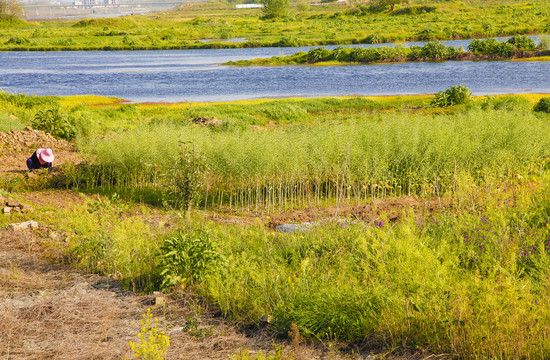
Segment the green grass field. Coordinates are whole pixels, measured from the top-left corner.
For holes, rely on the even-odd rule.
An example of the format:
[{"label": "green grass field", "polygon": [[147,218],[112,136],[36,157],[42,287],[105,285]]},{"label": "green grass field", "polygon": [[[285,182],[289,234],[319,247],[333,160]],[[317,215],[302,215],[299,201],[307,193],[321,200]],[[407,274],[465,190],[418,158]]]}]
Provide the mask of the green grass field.
[{"label": "green grass field", "polygon": [[[327,6],[309,6],[302,4],[292,8],[288,17],[261,21],[262,12],[257,9],[238,10],[227,4],[221,10],[203,10],[186,7],[162,13],[127,16],[117,18],[24,22],[0,21],[0,51],[19,50],[118,50],[215,48],[313,45],[420,41],[550,33],[550,7],[547,1],[524,1],[509,0],[496,2],[478,1],[436,1],[398,5],[394,11],[376,11],[367,3]],[[238,42],[228,41],[236,38],[246,40]]]},{"label": "green grass field", "polygon": [[[274,334],[285,335],[293,327],[307,340],[341,348],[356,348],[395,353],[421,350],[466,359],[546,358],[550,356],[549,325],[550,198],[548,168],[550,153],[550,114],[532,109],[545,95],[478,97],[466,105],[438,108],[430,107],[433,96],[259,100],[230,103],[122,104],[116,99],[96,97],[32,97],[0,93],[0,128],[4,131],[29,125],[29,120],[41,110],[57,108],[57,124],[71,127],[73,140],[86,163],[78,167],[62,166],[57,175],[1,179],[2,194],[54,188],[77,190],[89,195],[85,203],[70,209],[38,209],[33,218],[50,225],[68,240],[47,245],[62,255],[58,258],[91,273],[110,274],[127,288],[142,291],[185,289],[245,326],[263,327]],[[338,208],[359,209],[363,206],[373,207],[372,215],[328,216],[296,233],[276,232],[269,218],[306,209]],[[415,199],[417,206],[399,208],[400,215],[392,218],[383,204]],[[154,226],[145,219],[152,214],[169,219],[172,227]],[[199,116],[217,117],[221,122],[207,127],[190,121]],[[214,219],[228,216],[238,219],[231,224]],[[266,314],[272,319],[268,325],[258,319]],[[4,217],[0,226],[15,219]],[[14,218],[24,220],[27,215],[21,213]]]}]

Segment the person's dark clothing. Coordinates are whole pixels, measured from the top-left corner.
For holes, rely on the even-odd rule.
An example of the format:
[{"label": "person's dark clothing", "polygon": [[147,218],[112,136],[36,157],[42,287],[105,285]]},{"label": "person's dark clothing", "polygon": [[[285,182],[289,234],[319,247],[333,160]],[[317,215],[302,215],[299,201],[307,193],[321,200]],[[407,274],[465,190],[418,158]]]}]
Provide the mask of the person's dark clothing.
[{"label": "person's dark clothing", "polygon": [[49,168],[53,165],[49,162],[42,164],[40,162],[37,155],[37,152],[35,151],[30,158],[27,159],[27,166],[29,170],[36,169],[45,168]]}]

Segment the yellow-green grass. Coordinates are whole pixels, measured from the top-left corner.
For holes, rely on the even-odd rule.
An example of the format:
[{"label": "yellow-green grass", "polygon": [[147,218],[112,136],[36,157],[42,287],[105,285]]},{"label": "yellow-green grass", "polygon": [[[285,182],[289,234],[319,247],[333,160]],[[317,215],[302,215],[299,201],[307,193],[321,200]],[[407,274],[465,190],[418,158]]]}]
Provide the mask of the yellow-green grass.
[{"label": "yellow-green grass", "polygon": [[511,61],[517,62],[521,62],[540,61],[550,61],[550,56],[541,56],[539,57],[521,58],[514,59]]},{"label": "yellow-green grass", "polygon": [[[178,212],[158,212],[142,205],[122,202],[116,197],[86,197],[85,203],[68,209],[37,207],[31,218],[49,224],[51,230],[63,235],[64,241],[41,243],[60,254],[51,258],[73,264],[84,271],[109,275],[132,291],[156,291],[166,276],[181,276],[177,285],[220,310],[223,315],[246,326],[262,327],[286,335],[294,323],[306,340],[332,346],[350,346],[382,352],[419,350],[465,359],[489,359],[547,358],[550,354],[549,334],[548,330],[550,294],[548,249],[550,196],[548,179],[544,176],[533,177],[524,183],[516,181],[508,186],[475,187],[466,177],[459,176],[454,195],[442,200],[454,202],[452,208],[443,208],[434,213],[404,211],[400,221],[391,223],[383,214],[375,223],[326,221],[311,227],[309,231],[288,234],[275,232],[259,220],[253,225],[227,225],[206,220],[199,210],[186,219]],[[162,246],[180,234],[189,235],[196,246],[186,262],[166,264],[171,255]],[[12,218],[0,217],[0,226],[5,227],[8,222],[29,220],[30,214],[15,214]],[[174,232],[168,232],[160,219],[168,219]],[[271,324],[260,323],[261,315],[271,315]],[[213,247],[206,252],[199,249],[207,243]],[[194,266],[194,261],[206,267]]]},{"label": "yellow-green grass", "polygon": [[[63,103],[68,115],[99,124],[95,136],[82,137],[80,151],[93,157],[103,174],[69,172],[67,178],[21,179],[19,183],[1,180],[0,188],[66,186],[82,175],[97,179],[85,191],[104,191],[109,197],[87,197],[84,204],[69,209],[37,207],[34,213],[0,218],[0,225],[33,219],[46,224],[65,239],[49,246],[63,253],[55,259],[71,263],[85,271],[109,275],[131,290],[156,291],[166,276],[181,276],[179,285],[221,311],[223,315],[251,327],[265,326],[280,334],[287,334],[293,322],[308,341],[371,349],[385,353],[398,349],[405,352],[427,351],[463,359],[542,359],[550,357],[549,329],[550,279],[549,235],[550,197],[548,171],[550,128],[547,114],[532,113],[532,104],[547,94],[525,94],[513,96],[477,97],[475,103],[450,109],[451,114],[400,113],[403,104],[428,104],[432,95],[367,97],[267,99],[226,103],[118,104],[115,99],[96,97],[27,98],[6,96],[2,107],[15,111],[18,103],[33,111]],[[399,221],[390,222],[388,214],[381,213],[375,222],[326,221],[312,226],[309,231],[290,234],[275,232],[259,220],[253,225],[226,225],[206,220],[219,204],[248,214],[293,209],[303,205],[374,204],[373,199],[409,194],[395,186],[395,180],[419,185],[413,194],[439,197],[442,206],[403,210]],[[121,200],[126,194],[142,192],[132,199],[148,199],[146,192],[160,194],[156,202],[161,207],[167,200],[175,177],[185,149],[204,156],[209,165],[201,200],[187,217],[181,211],[157,209]],[[171,255],[163,246],[180,233],[190,234],[196,251],[191,257],[206,268],[182,260],[178,273],[165,273]],[[212,129],[188,123],[189,117],[202,114],[215,115],[232,126]],[[250,128],[251,116],[259,114],[276,123],[264,132]],[[306,190],[315,183],[324,197],[315,203],[316,188],[309,188],[312,201],[308,204]],[[271,325],[260,324],[260,315],[272,315]],[[283,207],[273,206],[273,194],[285,202]],[[208,242],[214,249],[200,250]],[[167,232],[166,219],[175,233]],[[270,187],[286,190],[271,193]],[[190,145],[182,148],[182,138]]]},{"label": "yellow-green grass", "polygon": [[[367,37],[372,36],[379,42],[394,42],[416,40],[432,40],[487,37],[520,34],[540,34],[550,32],[547,21],[549,9],[546,1],[518,2],[510,0],[499,4],[488,4],[478,1],[466,4],[456,1],[446,3],[428,2],[422,5],[436,11],[416,14],[399,13],[400,10],[414,9],[416,5],[399,5],[394,13],[387,12],[373,13],[366,10],[367,4],[340,6],[312,7],[308,10],[292,9],[289,18],[265,21],[259,19],[260,11],[240,11],[233,9],[210,11],[192,11],[187,8],[156,14],[127,16],[116,18],[38,22],[33,21],[7,27],[0,24],[0,51],[19,50],[103,50],[217,48],[343,44],[368,42]],[[247,43],[216,41],[206,43],[196,40],[209,39],[246,38]]]}]

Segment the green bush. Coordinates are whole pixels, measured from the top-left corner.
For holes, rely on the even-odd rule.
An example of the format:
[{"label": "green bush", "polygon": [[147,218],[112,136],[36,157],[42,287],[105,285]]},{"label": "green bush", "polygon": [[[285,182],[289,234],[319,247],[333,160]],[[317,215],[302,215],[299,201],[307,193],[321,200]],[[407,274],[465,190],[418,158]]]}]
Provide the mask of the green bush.
[{"label": "green bush", "polygon": [[179,285],[189,285],[195,283],[199,283],[204,280],[205,276],[215,270],[216,266],[222,259],[221,254],[216,250],[208,232],[198,230],[187,233],[181,232],[173,236],[166,239],[160,249],[161,265],[161,269],[160,274],[163,279],[162,284],[162,288],[169,288]]},{"label": "green bush", "polygon": [[291,36],[283,36],[279,41],[275,43],[275,46],[282,47],[292,47],[299,46],[300,44],[300,40],[295,37]]},{"label": "green bush", "polygon": [[363,41],[363,43],[368,44],[377,44],[382,42],[382,41],[381,37],[377,34],[369,34]]},{"label": "green bush", "polygon": [[458,50],[451,46],[446,46],[440,42],[427,42],[422,49],[421,53],[421,57],[438,60],[444,58],[455,55]]},{"label": "green bush", "polygon": [[474,39],[470,43],[467,49],[475,54],[496,55],[497,53],[497,49],[500,44],[498,40],[494,39],[489,39],[485,40]]},{"label": "green bush", "polygon": [[538,50],[550,50],[550,37],[547,35],[542,35],[544,36],[539,36],[539,44],[537,47]]},{"label": "green bush", "polygon": [[325,61],[328,59],[331,54],[331,51],[323,47],[318,47],[311,49],[307,54],[307,62],[310,63],[314,63],[318,62]]},{"label": "green bush", "polygon": [[261,0],[260,3],[265,6],[261,9],[263,14],[263,19],[271,19],[284,17],[288,15],[289,7],[289,0]]},{"label": "green bush", "polygon": [[545,97],[547,98],[541,98],[537,104],[535,106],[533,110],[539,112],[541,112],[550,113],[550,97]]},{"label": "green bush", "polygon": [[513,44],[506,42],[502,42],[500,43],[499,43],[495,50],[496,54],[497,55],[503,57],[510,57],[513,53],[515,48]]},{"label": "green bush", "polygon": [[532,39],[522,35],[521,36],[517,35],[519,36],[512,36],[509,40],[508,38],[507,43],[512,44],[516,49],[524,51],[530,51],[535,50],[536,46],[535,42]]},{"label": "green bush", "polygon": [[60,113],[58,107],[53,109],[45,110],[41,110],[37,113],[32,121],[32,127],[38,130],[42,130],[51,134],[55,137],[67,140],[72,140],[75,136],[76,132],[74,127],[68,120],[66,115]]},{"label": "green bush", "polygon": [[466,104],[471,101],[472,97],[471,92],[468,87],[461,85],[452,86],[444,91],[436,93],[431,103],[431,106],[436,107],[444,107],[449,106]]},{"label": "green bush", "polygon": [[189,210],[191,206],[196,205],[202,193],[205,183],[204,179],[208,171],[205,157],[192,149],[190,150],[184,147],[181,152],[180,157],[175,160],[174,166],[168,169],[167,174],[167,179],[169,179],[168,190],[168,197],[167,204],[178,209]]}]

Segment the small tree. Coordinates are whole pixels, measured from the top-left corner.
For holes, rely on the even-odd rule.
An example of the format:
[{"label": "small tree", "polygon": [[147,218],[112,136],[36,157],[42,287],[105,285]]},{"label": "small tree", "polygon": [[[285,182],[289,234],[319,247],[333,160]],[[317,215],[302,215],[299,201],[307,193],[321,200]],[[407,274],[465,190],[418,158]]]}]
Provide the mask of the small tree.
[{"label": "small tree", "polygon": [[399,4],[404,2],[408,0],[379,0],[379,2],[378,2],[380,6],[386,6],[384,7],[391,6],[390,11],[393,11],[396,4]]},{"label": "small tree", "polygon": [[264,6],[262,9],[264,19],[269,19],[281,17],[285,17],[288,13],[289,7],[289,0],[261,0],[261,4]]},{"label": "small tree", "polygon": [[12,17],[20,17],[22,13],[21,8],[18,3],[17,0],[0,0],[0,20],[1,18]]}]

